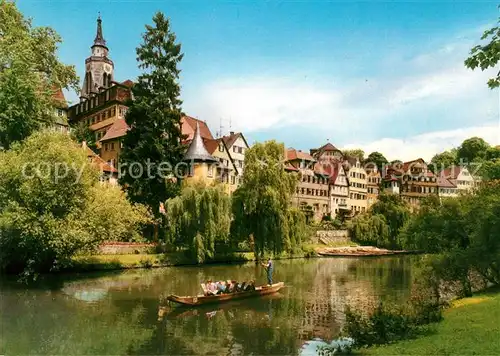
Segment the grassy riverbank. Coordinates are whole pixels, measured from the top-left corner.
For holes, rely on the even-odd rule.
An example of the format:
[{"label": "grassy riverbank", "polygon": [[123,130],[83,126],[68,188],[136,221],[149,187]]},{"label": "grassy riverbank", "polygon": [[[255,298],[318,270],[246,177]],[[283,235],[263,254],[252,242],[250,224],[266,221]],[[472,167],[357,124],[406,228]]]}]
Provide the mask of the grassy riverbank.
[{"label": "grassy riverbank", "polygon": [[413,340],[405,340],[394,344],[371,348],[361,351],[362,355],[428,355],[432,354],[447,355],[488,355],[497,354],[500,349],[500,303],[500,290],[496,289],[467,298],[455,301],[450,309],[445,310],[443,321],[431,327],[429,334]]},{"label": "grassy riverbank", "polygon": [[[179,253],[151,254],[109,254],[86,256],[78,256],[73,258],[73,266],[67,270],[82,272],[88,271],[109,270],[141,268],[150,268],[187,265],[197,264],[188,258],[183,253]],[[275,256],[274,259],[288,259],[310,257],[316,257],[316,251],[321,248],[330,247],[357,246],[356,242],[346,244],[331,245],[315,244],[304,244],[301,251],[294,254],[284,254],[280,256]],[[230,254],[220,255],[205,264],[214,263],[232,263],[256,261],[253,252],[235,252]]]}]

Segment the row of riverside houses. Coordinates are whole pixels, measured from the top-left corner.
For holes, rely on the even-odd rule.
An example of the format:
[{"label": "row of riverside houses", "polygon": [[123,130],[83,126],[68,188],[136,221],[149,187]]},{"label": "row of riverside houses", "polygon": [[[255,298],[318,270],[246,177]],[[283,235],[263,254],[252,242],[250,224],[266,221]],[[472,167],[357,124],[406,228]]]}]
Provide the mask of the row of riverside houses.
[{"label": "row of riverside houses", "polygon": [[442,170],[436,175],[431,172],[424,160],[420,158],[412,161],[386,166],[379,170],[374,164],[368,163],[364,164],[357,157],[347,157],[330,142],[317,149],[311,149],[309,154],[292,148],[287,149],[286,155],[287,159],[286,170],[299,173],[299,183],[292,199],[293,205],[304,211],[309,218],[317,221],[328,215],[333,219],[337,218],[344,219],[366,211],[376,202],[381,191],[390,194],[397,194],[407,201],[412,209],[418,208],[422,198],[432,195],[440,197],[456,197],[462,192],[473,189],[477,181],[465,166],[455,166]]},{"label": "row of riverside houses", "polygon": [[[442,171],[435,177],[422,159],[386,167],[380,173],[375,166],[365,166],[357,158],[344,156],[334,145],[328,143],[317,149],[311,149],[309,153],[293,149],[286,150],[286,170],[300,173],[300,180],[292,203],[317,220],[328,214],[332,217],[351,216],[366,211],[376,200],[381,190],[400,195],[414,207],[418,206],[420,198],[433,194],[443,197],[457,196],[460,191],[469,190],[475,185],[474,179],[465,167],[453,167]],[[55,109],[58,119],[55,124],[55,130],[68,132],[68,124],[75,125],[85,123],[95,135],[98,153],[83,145],[90,160],[101,169],[103,181],[116,182],[123,138],[128,130],[125,118],[128,101],[132,99],[132,80],[117,82],[114,77],[114,63],[109,57],[109,50],[103,37],[102,22],[98,17],[96,36],[91,47],[91,56],[85,60],[85,78],[80,93],[80,102],[68,108],[62,90],[55,90],[54,96],[58,104]],[[210,182],[218,180],[226,184],[229,193],[233,192],[239,184],[244,170],[244,156],[249,146],[243,134],[231,132],[226,136],[214,138],[206,123],[189,116],[182,116],[181,127],[187,148],[185,160],[194,163],[190,171],[189,179],[196,179]]]},{"label": "row of riverside houses", "polygon": [[[116,184],[118,173],[117,169],[123,144],[122,140],[129,128],[125,120],[125,116],[127,112],[127,102],[133,99],[131,88],[134,84],[130,79],[120,83],[114,80],[114,64],[109,55],[109,50],[103,35],[101,17],[97,21],[97,27],[96,36],[91,47],[91,56],[85,60],[85,77],[80,93],[80,102],[68,108],[62,90],[56,90],[54,96],[58,104],[56,108],[56,114],[58,118],[55,129],[66,133],[69,127],[83,123],[88,126],[95,136],[98,152],[94,152],[83,144],[90,161],[99,167],[102,173],[101,180]],[[188,148],[186,152],[185,161],[194,163],[189,172],[187,179],[192,180],[197,179],[209,182],[217,180],[225,184],[228,192],[232,193],[240,183],[244,168],[244,155],[249,146],[242,133],[231,132],[225,136],[215,138],[205,122],[186,115],[181,118],[181,131],[185,138],[184,143]]]}]

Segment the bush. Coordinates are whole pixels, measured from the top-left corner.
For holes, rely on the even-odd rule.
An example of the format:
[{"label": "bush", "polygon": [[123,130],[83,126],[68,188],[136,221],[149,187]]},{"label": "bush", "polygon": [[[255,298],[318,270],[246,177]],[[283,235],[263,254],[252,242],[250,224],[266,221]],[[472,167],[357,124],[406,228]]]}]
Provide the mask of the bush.
[{"label": "bush", "polygon": [[92,252],[105,240],[127,240],[137,238],[141,224],[149,222],[147,210],[141,206],[130,205],[123,194],[119,189],[98,183],[99,171],[88,162],[86,152],[79,147],[66,135],[50,132],[40,132],[31,136],[8,151],[0,153],[0,269],[15,273],[23,272],[23,277],[35,277],[37,273],[52,271],[68,265],[72,256],[79,253]]},{"label": "bush", "polygon": [[351,354],[355,343],[354,339],[345,337],[343,337],[337,340],[333,340],[329,345],[322,345],[317,348],[318,355],[322,356],[341,355],[347,355]]}]

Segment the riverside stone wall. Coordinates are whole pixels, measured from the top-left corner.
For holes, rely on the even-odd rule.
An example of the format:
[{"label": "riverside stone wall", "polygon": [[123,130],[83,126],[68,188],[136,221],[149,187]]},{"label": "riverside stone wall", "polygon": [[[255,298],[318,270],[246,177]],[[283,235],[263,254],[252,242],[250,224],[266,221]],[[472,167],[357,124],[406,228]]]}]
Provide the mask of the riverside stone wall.
[{"label": "riverside stone wall", "polygon": [[102,244],[99,248],[99,254],[129,254],[148,253],[153,252],[156,246],[155,244],[142,243],[118,242],[108,242]]},{"label": "riverside stone wall", "polygon": [[350,243],[351,241],[350,235],[348,230],[317,230],[312,238],[314,243],[321,243],[326,245],[331,244]]}]

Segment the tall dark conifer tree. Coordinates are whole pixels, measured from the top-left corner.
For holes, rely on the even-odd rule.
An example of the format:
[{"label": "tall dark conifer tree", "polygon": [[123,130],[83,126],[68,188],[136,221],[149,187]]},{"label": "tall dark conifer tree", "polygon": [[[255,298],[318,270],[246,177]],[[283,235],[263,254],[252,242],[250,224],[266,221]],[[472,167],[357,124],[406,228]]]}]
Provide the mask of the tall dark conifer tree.
[{"label": "tall dark conifer tree", "polygon": [[180,86],[178,81],[180,72],[178,65],[183,57],[180,44],[176,43],[176,36],[171,30],[169,21],[162,12],[157,12],[153,18],[154,25],[146,25],[146,31],[143,35],[143,43],[136,49],[139,68],[143,70],[132,90],[134,98],[125,118],[130,129],[124,139],[121,160],[122,175],[120,181],[127,191],[129,198],[133,201],[148,204],[157,215],[159,203],[178,194],[178,185],[173,181],[165,178],[166,163],[173,167],[182,160],[184,149],[181,143],[182,134],[180,126],[181,114]]}]

